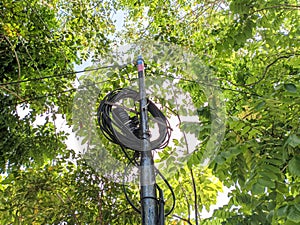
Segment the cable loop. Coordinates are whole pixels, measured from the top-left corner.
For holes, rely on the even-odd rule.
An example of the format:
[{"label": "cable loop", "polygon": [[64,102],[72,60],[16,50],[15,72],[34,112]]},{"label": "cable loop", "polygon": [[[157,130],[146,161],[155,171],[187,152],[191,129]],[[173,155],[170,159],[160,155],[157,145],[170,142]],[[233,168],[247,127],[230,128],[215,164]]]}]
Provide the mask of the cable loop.
[{"label": "cable loop", "polygon": [[[108,139],[114,143],[121,145],[129,149],[137,151],[141,151],[142,142],[143,136],[139,127],[139,123],[138,119],[139,115],[136,111],[120,104],[119,102],[126,99],[132,100],[135,104],[139,99],[139,94],[135,91],[127,88],[121,89],[121,88],[113,91],[108,94],[101,102],[98,108],[97,113],[98,122],[103,133]],[[157,125],[159,134],[158,137],[150,138],[150,144],[148,150],[161,149],[166,147],[169,141],[171,132],[170,126],[168,120],[153,102],[147,99],[148,111],[152,116],[152,121]],[[136,114],[132,117],[127,113],[133,113]],[[146,134],[151,137],[150,133]]]}]

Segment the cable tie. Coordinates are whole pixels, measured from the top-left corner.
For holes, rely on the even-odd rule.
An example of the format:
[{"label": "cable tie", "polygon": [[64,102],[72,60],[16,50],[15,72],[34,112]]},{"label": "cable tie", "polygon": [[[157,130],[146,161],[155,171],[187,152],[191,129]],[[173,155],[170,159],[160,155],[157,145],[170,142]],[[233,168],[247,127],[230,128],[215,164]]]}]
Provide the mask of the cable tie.
[{"label": "cable tie", "polygon": [[141,199],[142,202],[144,199],[152,199],[158,202],[160,201],[157,199],[157,198],[149,196],[146,196],[142,198]]}]

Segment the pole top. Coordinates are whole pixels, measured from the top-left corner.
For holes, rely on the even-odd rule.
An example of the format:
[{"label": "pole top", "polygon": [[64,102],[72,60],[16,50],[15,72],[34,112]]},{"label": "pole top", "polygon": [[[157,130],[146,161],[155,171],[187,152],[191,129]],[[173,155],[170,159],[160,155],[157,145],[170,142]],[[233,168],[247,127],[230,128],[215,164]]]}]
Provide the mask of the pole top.
[{"label": "pole top", "polygon": [[144,71],[144,59],[143,61],[142,56],[138,56],[137,62],[138,72],[140,72]]}]

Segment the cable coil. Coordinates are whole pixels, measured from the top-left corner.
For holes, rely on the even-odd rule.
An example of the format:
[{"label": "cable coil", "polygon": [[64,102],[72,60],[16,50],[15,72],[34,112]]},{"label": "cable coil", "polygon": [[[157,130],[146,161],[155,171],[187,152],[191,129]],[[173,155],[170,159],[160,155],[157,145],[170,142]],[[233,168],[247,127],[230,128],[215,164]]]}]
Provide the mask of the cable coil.
[{"label": "cable coil", "polygon": [[[139,99],[139,93],[133,90],[125,88],[124,89],[120,88],[109,93],[101,102],[98,108],[97,113],[98,122],[103,133],[107,139],[126,148],[137,151],[141,151],[143,143],[141,136],[138,117],[139,117],[139,113],[133,109],[131,109],[119,103],[127,99],[131,100],[135,103],[137,103]],[[148,100],[148,110],[151,116],[151,120],[157,125],[159,134],[158,137],[152,137],[149,132],[149,150],[161,149],[167,146],[170,137],[171,129],[168,120],[152,101]],[[128,113],[135,113],[135,116],[130,117]]]}]

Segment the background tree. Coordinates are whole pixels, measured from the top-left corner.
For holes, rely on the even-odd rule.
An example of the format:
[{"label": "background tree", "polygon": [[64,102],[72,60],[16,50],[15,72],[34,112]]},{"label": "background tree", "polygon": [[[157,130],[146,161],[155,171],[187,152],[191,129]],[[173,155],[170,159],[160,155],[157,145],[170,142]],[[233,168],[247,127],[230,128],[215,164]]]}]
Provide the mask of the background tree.
[{"label": "background tree", "polygon": [[[78,159],[74,162],[65,159],[70,157],[70,151],[68,154],[44,165],[38,169],[35,165],[31,168],[12,173],[9,176],[2,180],[0,208],[1,211],[0,220],[3,224],[104,224],[133,224],[137,221],[139,216],[129,207],[123,194],[121,185],[117,185],[111,180],[100,176],[83,160],[72,152],[73,156],[73,160]],[[132,195],[129,190],[128,195]]]},{"label": "background tree", "polygon": [[[65,115],[71,111],[72,98],[74,91],[73,83],[75,78],[73,71],[74,63],[79,64],[90,56],[91,48],[95,56],[106,51],[108,47],[109,41],[106,35],[113,30],[113,25],[105,9],[109,7],[108,3],[102,3],[90,1],[73,2],[67,1],[38,1],[34,0],[18,1],[5,0],[1,2],[0,38],[1,66],[0,70],[1,126],[0,171],[3,172],[11,168],[26,164],[30,158],[40,164],[46,158],[52,158],[60,152],[63,135],[56,133],[50,117],[54,120],[56,112]],[[45,125],[37,128],[31,126],[38,115],[48,113]],[[21,110],[26,108],[30,113],[22,119],[18,116],[17,108]]]},{"label": "background tree", "polygon": [[[125,28],[115,37],[118,42],[134,42],[142,37],[146,40],[157,40],[176,44],[198,55],[205,66],[209,67],[215,76],[225,98],[227,113],[226,134],[219,153],[208,168],[202,169],[199,164],[206,148],[207,142],[203,142],[184,167],[178,171],[173,172],[174,176],[170,181],[177,195],[178,203],[175,217],[168,219],[173,223],[197,224],[194,214],[215,202],[216,194],[222,185],[216,180],[210,180],[209,176],[213,174],[226,186],[233,188],[228,205],[214,212],[212,218],[197,221],[201,224],[298,224],[300,220],[300,177],[299,82],[299,4],[296,0],[248,1],[139,1],[123,0],[103,3],[88,1],[73,2],[55,1],[12,1],[6,0],[1,2],[0,49],[1,53],[0,84],[1,111],[0,124],[0,169],[9,173],[1,183],[1,222],[8,223],[20,222],[42,224],[46,222],[56,224],[64,222],[81,224],[111,221],[116,224],[128,218],[128,224],[139,224],[139,218],[128,209],[119,185],[115,185],[85,164],[79,156],[65,154],[64,133],[57,133],[51,117],[60,112],[70,120],[74,75],[73,64],[89,57],[89,52],[93,52],[93,57],[99,60],[109,46],[108,38],[113,30],[111,19],[114,10],[123,10],[126,15]],[[182,73],[181,87],[192,95],[193,103],[198,107],[199,119],[208,123],[206,129],[200,129],[198,137],[202,141],[210,137],[211,111],[203,92],[205,86]],[[131,68],[110,73],[111,83],[101,87],[106,91],[127,85],[124,76],[136,69]],[[38,115],[47,112],[49,116],[44,125],[37,127],[31,126]],[[93,84],[104,80],[108,76],[103,72],[89,78]],[[18,117],[17,106],[30,108],[30,113],[23,118]],[[90,136],[80,129],[80,124],[74,124],[74,128],[83,136]],[[165,75],[154,64],[153,75]],[[69,157],[79,161],[75,164],[67,161]],[[167,156],[171,152],[168,148],[160,157]],[[48,162],[48,158],[54,158],[59,154],[58,160]],[[129,189],[132,197],[136,196],[136,190]],[[99,205],[104,201],[109,202],[100,209]],[[99,201],[99,193],[105,193]],[[193,193],[193,198],[184,194]],[[120,204],[115,209],[111,204]],[[54,201],[60,207],[54,208]],[[81,212],[88,212],[89,218]]]},{"label": "background tree", "polygon": [[[140,38],[141,34],[148,38],[152,38],[175,43],[189,48],[201,58],[216,74],[226,99],[228,116],[226,136],[223,143],[221,152],[210,166],[223,183],[229,187],[236,187],[230,195],[231,199],[228,205],[214,213],[215,223],[210,219],[206,220],[207,224],[275,224],[296,224],[300,223],[299,204],[299,127],[299,43],[299,24],[298,19],[300,6],[294,1],[223,1],[200,2],[194,1],[174,1],[170,2],[146,1],[141,2],[129,1],[120,1],[120,7],[129,11],[126,36],[132,38]],[[195,90],[194,95],[195,102],[198,94]]]}]

